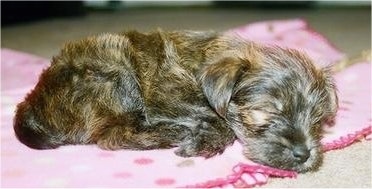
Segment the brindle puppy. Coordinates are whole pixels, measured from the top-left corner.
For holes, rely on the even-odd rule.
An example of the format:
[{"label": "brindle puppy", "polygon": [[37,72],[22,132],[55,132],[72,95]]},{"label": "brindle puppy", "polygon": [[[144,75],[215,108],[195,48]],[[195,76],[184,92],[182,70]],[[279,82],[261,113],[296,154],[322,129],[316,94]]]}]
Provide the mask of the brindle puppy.
[{"label": "brindle puppy", "polygon": [[316,169],[321,161],[321,150],[319,141],[321,136],[321,123],[335,116],[337,105],[337,99],[333,82],[327,71],[315,68],[310,59],[297,51],[273,47],[265,47],[230,36],[225,36],[212,32],[196,32],[188,31],[164,32],[159,30],[148,34],[132,31],[119,34],[105,34],[70,43],[65,46],[58,56],[54,57],[50,67],[43,72],[35,88],[18,107],[15,118],[14,127],[16,135],[20,141],[31,148],[40,149],[56,148],[66,144],[97,144],[101,148],[110,150],[127,149],[142,150],[178,147],[175,153],[183,157],[196,156],[210,157],[220,153],[238,137],[244,147],[244,154],[254,161],[275,167],[303,172]]}]

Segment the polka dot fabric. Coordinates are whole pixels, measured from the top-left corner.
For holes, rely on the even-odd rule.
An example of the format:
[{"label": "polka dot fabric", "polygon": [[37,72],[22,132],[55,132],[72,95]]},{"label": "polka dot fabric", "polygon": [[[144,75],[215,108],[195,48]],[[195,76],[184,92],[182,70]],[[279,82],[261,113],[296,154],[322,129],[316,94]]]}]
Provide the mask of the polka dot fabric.
[{"label": "polka dot fabric", "polygon": [[[14,135],[12,124],[15,107],[34,86],[42,69],[48,66],[49,61],[41,58],[7,49],[1,49],[1,57],[1,187],[103,187],[244,187],[250,187],[265,184],[270,177],[296,177],[296,172],[279,170],[255,164],[242,156],[240,143],[236,142],[221,155],[209,159],[199,158],[182,158],[174,155],[172,150],[131,151],[127,150],[113,151],[104,151],[93,145],[83,146],[64,146],[57,149],[40,151],[31,149],[18,142]],[[371,87],[370,74],[371,66],[367,62],[355,65],[336,75],[340,98],[340,108],[336,123],[333,127],[326,127],[327,132],[322,141],[326,150],[342,148],[371,133]],[[322,66],[341,59],[344,55],[331,46],[324,38],[309,28],[304,20],[291,20],[275,21],[256,23],[227,31],[227,34],[236,33],[244,38],[264,43],[300,49],[306,52],[318,63]]]}]

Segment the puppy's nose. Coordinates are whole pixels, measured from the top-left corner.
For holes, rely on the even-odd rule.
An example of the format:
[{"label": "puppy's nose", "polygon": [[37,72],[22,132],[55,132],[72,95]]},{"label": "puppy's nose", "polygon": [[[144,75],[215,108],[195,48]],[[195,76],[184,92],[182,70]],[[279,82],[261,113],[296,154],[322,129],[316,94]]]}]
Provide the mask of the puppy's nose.
[{"label": "puppy's nose", "polygon": [[296,145],[295,147],[294,145],[293,151],[293,155],[297,160],[298,161],[302,163],[306,161],[309,157],[310,155],[310,151],[307,149],[308,148],[302,145]]}]

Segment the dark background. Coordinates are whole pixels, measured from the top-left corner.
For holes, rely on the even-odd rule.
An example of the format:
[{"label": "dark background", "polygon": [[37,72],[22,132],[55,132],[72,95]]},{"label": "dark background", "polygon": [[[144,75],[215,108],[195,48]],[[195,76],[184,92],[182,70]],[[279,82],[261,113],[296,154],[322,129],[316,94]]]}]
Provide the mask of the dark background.
[{"label": "dark background", "polygon": [[[132,1],[97,1],[96,3],[89,1],[2,1],[1,4],[1,25],[4,26],[52,18],[72,17],[83,16],[92,11],[124,11],[133,8],[132,4],[136,4],[134,8],[173,7],[177,7],[186,6],[181,2],[168,2],[158,3],[144,2],[136,3]],[[193,2],[187,4],[187,6],[200,6],[223,9],[229,8],[236,9],[242,9],[246,8],[251,9],[314,9],[322,5],[316,1],[207,1],[203,3]],[[368,6],[367,3],[363,3],[363,1],[357,1],[346,5],[351,6]],[[331,6],[346,6],[345,3],[329,2],[324,5]]]}]

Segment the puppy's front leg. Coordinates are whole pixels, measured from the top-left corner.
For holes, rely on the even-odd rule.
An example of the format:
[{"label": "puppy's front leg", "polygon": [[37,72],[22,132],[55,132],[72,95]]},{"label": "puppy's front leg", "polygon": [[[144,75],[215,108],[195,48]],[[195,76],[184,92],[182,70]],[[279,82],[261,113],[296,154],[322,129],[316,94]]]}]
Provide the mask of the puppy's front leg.
[{"label": "puppy's front leg", "polygon": [[190,127],[190,124],[182,124],[171,121],[164,121],[155,123],[151,125],[141,125],[140,121],[122,118],[118,120],[112,119],[107,124],[103,132],[98,136],[97,143],[100,148],[110,150],[128,149],[139,150],[162,149],[176,147],[180,147],[174,152],[178,155],[184,157],[193,157],[197,156],[210,157],[223,152],[225,148],[235,140],[235,133],[222,122],[216,121],[201,121],[197,124]]},{"label": "puppy's front leg", "polygon": [[159,123],[152,125],[141,124],[141,121],[130,120],[122,118],[118,120],[112,120],[106,125],[104,130],[98,137],[96,141],[99,147],[103,149],[112,150],[129,149],[136,150],[140,150],[163,149],[170,148],[178,146],[186,137],[190,135],[190,131],[186,127],[179,125],[171,125],[168,123]]},{"label": "puppy's front leg", "polygon": [[194,129],[192,129],[191,135],[186,138],[175,152],[178,155],[183,157],[202,156],[208,158],[213,156],[217,154],[221,154],[225,149],[229,145],[233,143],[236,138],[234,132],[223,123],[213,122],[202,122]]}]

